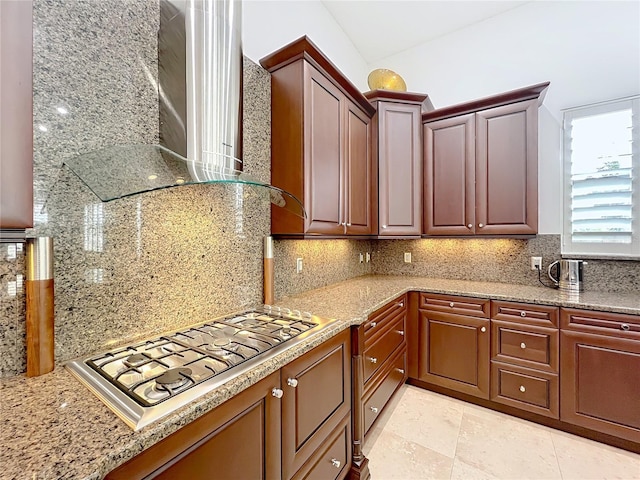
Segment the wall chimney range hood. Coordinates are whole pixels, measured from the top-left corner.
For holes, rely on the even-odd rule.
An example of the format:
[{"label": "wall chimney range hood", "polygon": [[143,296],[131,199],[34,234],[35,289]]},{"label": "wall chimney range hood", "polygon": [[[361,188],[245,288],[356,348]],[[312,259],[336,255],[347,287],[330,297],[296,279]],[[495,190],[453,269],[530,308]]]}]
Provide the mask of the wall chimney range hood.
[{"label": "wall chimney range hood", "polygon": [[101,201],[106,202],[150,191],[184,185],[226,183],[246,185],[267,193],[272,203],[291,211],[302,217],[307,217],[301,202],[292,194],[251,177],[242,171],[242,60],[241,37],[241,0],[160,0],[160,28],[158,34],[158,81],[160,144],[116,145],[85,153],[63,162]]}]

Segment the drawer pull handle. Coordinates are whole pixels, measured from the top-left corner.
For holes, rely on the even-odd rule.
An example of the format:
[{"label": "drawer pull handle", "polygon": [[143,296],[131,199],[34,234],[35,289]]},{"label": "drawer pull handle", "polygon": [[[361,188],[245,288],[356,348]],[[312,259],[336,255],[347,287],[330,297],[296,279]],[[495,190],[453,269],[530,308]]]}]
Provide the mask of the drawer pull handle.
[{"label": "drawer pull handle", "polygon": [[523,341],[520,345],[520,346],[521,349],[525,349],[526,347],[526,345]]},{"label": "drawer pull handle", "polygon": [[520,392],[523,392],[523,394],[526,390],[525,386],[521,385],[519,388]]},{"label": "drawer pull handle", "polygon": [[404,331],[402,330],[398,330],[397,332],[399,335],[404,336]]},{"label": "drawer pull handle", "polygon": [[377,326],[377,322],[371,322],[370,326],[372,327],[370,328],[373,328]]},{"label": "drawer pull handle", "polygon": [[278,388],[273,388],[272,391],[272,396],[279,399],[283,397],[283,390]]},{"label": "drawer pull handle", "polygon": [[382,225],[382,228],[385,229],[387,228],[387,225]]},{"label": "drawer pull handle", "polygon": [[377,364],[377,358],[375,357],[370,357],[369,360],[372,364]]},{"label": "drawer pull handle", "polygon": [[292,387],[295,388],[298,386],[298,380],[294,378],[288,378],[287,381],[287,385]]},{"label": "drawer pull handle", "polygon": [[525,311],[521,311],[520,314],[521,317],[526,317],[526,313]]},{"label": "drawer pull handle", "polygon": [[405,370],[400,368],[396,368],[396,371],[401,374],[404,375],[405,371]]},{"label": "drawer pull handle", "polygon": [[404,302],[400,302],[398,305],[400,306],[398,307],[404,307]]},{"label": "drawer pull handle", "polygon": [[629,331],[630,329],[630,325],[625,323],[621,324],[620,328],[625,331]]},{"label": "drawer pull handle", "polygon": [[483,223],[479,223],[478,226],[479,228],[483,228],[484,226],[484,224]]},{"label": "drawer pull handle", "polygon": [[466,226],[470,229],[474,228],[473,227],[473,223],[472,225],[471,223]]},{"label": "drawer pull handle", "polygon": [[449,305],[452,309],[454,306],[454,302],[450,302]]},{"label": "drawer pull handle", "polygon": [[376,407],[371,406],[370,409],[373,413],[377,414],[378,412],[378,408]]},{"label": "drawer pull handle", "polygon": [[331,464],[336,468],[340,468],[341,464],[342,463],[338,460],[334,458],[331,459]]},{"label": "drawer pull handle", "polygon": [[486,327],[482,326],[480,330],[482,331],[480,332],[484,332],[482,333],[486,332]]}]

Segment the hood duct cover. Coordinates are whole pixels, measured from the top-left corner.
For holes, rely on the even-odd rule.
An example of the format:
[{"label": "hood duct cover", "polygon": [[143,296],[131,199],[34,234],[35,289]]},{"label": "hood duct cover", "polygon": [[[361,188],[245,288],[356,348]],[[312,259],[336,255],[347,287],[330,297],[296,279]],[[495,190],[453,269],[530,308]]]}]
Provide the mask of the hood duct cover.
[{"label": "hood duct cover", "polygon": [[158,70],[159,120],[161,145],[118,145],[82,154],[64,162],[98,198],[105,202],[149,191],[183,185],[222,183],[236,183],[254,186],[268,193],[272,203],[305,217],[305,212],[300,201],[287,192],[252,178],[242,172],[242,60],[241,37],[241,2],[237,0],[160,0],[160,28],[158,36]]}]

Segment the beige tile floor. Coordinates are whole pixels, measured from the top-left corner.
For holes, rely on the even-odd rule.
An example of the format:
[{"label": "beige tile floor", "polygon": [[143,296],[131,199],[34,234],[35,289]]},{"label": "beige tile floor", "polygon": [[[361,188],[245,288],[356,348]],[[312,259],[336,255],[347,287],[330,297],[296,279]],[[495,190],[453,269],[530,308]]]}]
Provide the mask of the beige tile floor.
[{"label": "beige tile floor", "polygon": [[368,437],[363,450],[369,459],[372,480],[464,479],[469,480],[561,479],[566,480],[609,479],[640,480],[640,455],[599,443],[408,385],[404,385],[396,394]]}]

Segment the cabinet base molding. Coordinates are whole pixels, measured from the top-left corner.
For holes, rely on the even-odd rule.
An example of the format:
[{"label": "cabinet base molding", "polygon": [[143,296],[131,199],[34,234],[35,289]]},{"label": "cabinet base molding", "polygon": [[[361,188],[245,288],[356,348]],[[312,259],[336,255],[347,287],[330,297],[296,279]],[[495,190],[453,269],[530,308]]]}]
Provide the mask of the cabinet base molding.
[{"label": "cabinet base molding", "polygon": [[348,478],[351,480],[369,480],[371,477],[370,471],[368,466],[369,462],[368,458],[364,457],[362,461],[358,462],[354,461],[351,467]]},{"label": "cabinet base molding", "polygon": [[411,385],[474,404],[549,427],[596,441],[629,451],[640,454],[640,443],[634,442],[602,433],[589,429],[581,427],[533,413],[524,411],[494,402],[458,392],[447,388],[434,385],[418,380],[410,378],[407,383]]}]

